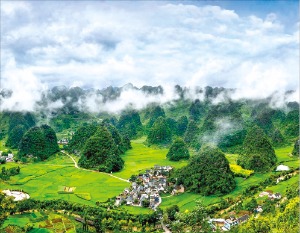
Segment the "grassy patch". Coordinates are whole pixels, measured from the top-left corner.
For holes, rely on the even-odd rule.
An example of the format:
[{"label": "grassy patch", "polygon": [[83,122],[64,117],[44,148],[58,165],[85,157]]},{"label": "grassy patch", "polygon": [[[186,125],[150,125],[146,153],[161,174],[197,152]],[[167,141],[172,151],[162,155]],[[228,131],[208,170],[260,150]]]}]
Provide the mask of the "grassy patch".
[{"label": "grassy patch", "polygon": [[[81,170],[70,166],[52,166],[66,159],[70,160],[71,159],[65,156],[62,158],[55,158],[50,161],[40,163],[28,164],[24,164],[20,165],[21,171],[19,175],[13,176],[9,182],[1,183],[1,189],[22,189],[28,193],[29,193],[30,197],[41,200],[62,199],[83,204],[93,205],[98,201],[102,202],[107,200],[109,198],[117,195],[125,189],[130,184],[112,177],[106,174]],[[92,199],[89,201],[72,194],[63,194],[65,195],[58,194],[57,186],[76,187],[76,193],[93,193]]]},{"label": "grassy patch", "polygon": [[136,140],[132,140],[131,144],[133,148],[125,153],[122,157],[125,162],[125,166],[122,171],[114,174],[118,176],[127,179],[133,174],[137,174],[143,171],[156,165],[169,165],[178,168],[186,165],[188,161],[183,161],[175,162],[169,161],[166,157],[167,152],[168,154],[168,149],[164,148],[149,147],[143,144],[146,138],[142,136],[142,138]]},{"label": "grassy patch", "polygon": [[277,185],[271,186],[266,188],[266,190],[271,190],[275,193],[278,192],[282,195],[284,195],[287,188],[288,187],[293,184],[299,181],[299,176],[298,174],[285,181],[280,181]]},{"label": "grassy patch", "polygon": [[276,148],[275,151],[278,161],[278,162],[282,162],[294,160],[297,160],[297,158],[293,157],[291,154],[291,153],[293,149],[293,145],[289,145],[291,146],[287,146],[280,148]]},{"label": "grassy patch", "polygon": [[150,208],[146,208],[131,206],[124,205],[119,208],[123,209],[121,210],[128,211],[128,213],[135,214],[149,214],[153,213],[153,210],[149,209]]}]

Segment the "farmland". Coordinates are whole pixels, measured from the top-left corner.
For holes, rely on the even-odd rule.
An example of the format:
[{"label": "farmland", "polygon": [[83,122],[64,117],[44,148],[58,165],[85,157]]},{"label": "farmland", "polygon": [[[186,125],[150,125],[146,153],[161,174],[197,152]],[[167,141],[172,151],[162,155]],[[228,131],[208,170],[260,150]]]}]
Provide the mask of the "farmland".
[{"label": "farmland", "polygon": [[[75,168],[72,160],[67,156],[59,152],[46,161],[37,163],[25,164],[20,164],[21,172],[19,175],[11,177],[9,181],[1,185],[2,189],[22,189],[26,192],[33,198],[41,200],[60,199],[66,200],[83,204],[94,205],[97,201],[102,202],[117,195],[130,185],[128,183],[110,176],[107,174],[79,169]],[[175,162],[169,162],[166,158],[167,149],[144,146],[145,137],[132,141],[132,149],[126,152],[122,157],[125,161],[125,165],[124,169],[114,175],[121,178],[128,179],[132,174],[136,174],[157,164],[162,165],[170,165],[176,168],[186,165],[187,161]],[[220,201],[220,197],[215,196],[203,197],[197,194],[187,192],[178,196],[164,197],[161,207],[166,208],[171,205],[175,204],[184,209],[189,209],[195,206],[195,200],[202,200],[205,205],[216,203]],[[236,177],[237,186],[235,190],[222,198],[231,197],[236,197],[242,193],[244,189],[251,185],[256,184],[264,180],[272,174],[272,172],[267,173],[256,173],[252,175],[247,179]],[[296,166],[299,162],[298,160],[289,156],[292,147],[279,148],[276,152],[279,161],[290,166]],[[76,187],[74,193],[67,193],[59,194],[58,191],[62,186],[69,187]],[[227,158],[231,165],[235,165],[236,161],[237,155],[228,153]],[[139,208],[133,208],[125,208],[130,212],[134,213],[149,212]],[[17,165],[12,163],[6,163],[6,167],[12,167]],[[79,157],[73,156],[77,161]],[[284,181],[281,185],[285,185]]]},{"label": "farmland", "polygon": [[187,161],[172,162],[167,159],[166,156],[168,149],[162,148],[149,147],[144,145],[145,137],[135,140],[133,140],[131,144],[133,148],[125,153],[122,157],[125,162],[125,166],[123,170],[114,174],[121,177],[127,179],[133,174],[137,174],[142,171],[149,168],[153,167],[155,165],[168,165],[172,166],[176,168],[181,167],[187,164]]},{"label": "farmland", "polygon": [[[19,175],[12,177],[8,182],[1,185],[1,189],[22,189],[28,193],[33,198],[40,200],[61,199],[76,202],[83,204],[93,205],[98,201],[102,202],[107,200],[108,198],[116,195],[129,185],[128,184],[117,179],[102,173],[80,170],[75,168],[73,162],[69,157],[62,155],[57,155],[51,159],[45,162],[30,164],[24,164],[20,165],[21,169],[21,173]],[[76,187],[75,193],[70,193],[58,194],[59,186]],[[15,166],[14,164],[8,164],[4,166]],[[86,196],[91,198],[82,198],[82,196],[86,197]]]},{"label": "farmland", "polygon": [[33,233],[38,232],[40,233],[45,232],[61,232],[72,233],[76,232],[76,222],[72,219],[63,215],[57,214],[50,212],[35,212],[33,213],[19,214],[11,216],[6,220],[3,226],[4,227],[8,226],[9,225],[16,225],[20,227],[25,227],[28,223],[33,225],[34,229],[29,232]]}]

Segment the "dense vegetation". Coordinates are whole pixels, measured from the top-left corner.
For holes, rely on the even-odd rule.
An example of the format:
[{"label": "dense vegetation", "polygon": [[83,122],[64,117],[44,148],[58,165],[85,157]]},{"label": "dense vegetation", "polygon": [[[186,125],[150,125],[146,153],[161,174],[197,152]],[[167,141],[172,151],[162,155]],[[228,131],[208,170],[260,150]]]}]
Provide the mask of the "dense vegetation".
[{"label": "dense vegetation", "polygon": [[134,110],[129,110],[131,111],[126,111],[122,112],[119,120],[116,126],[121,134],[130,138],[130,139],[135,138],[139,135],[140,135],[143,128],[142,125],[140,118],[140,116],[138,112]]},{"label": "dense vegetation", "polygon": [[154,123],[148,135],[147,141],[151,144],[166,144],[170,143],[172,139],[172,135],[171,130],[168,125],[164,117],[158,117],[156,121]]},{"label": "dense vegetation", "polygon": [[176,138],[178,139],[175,139],[168,152],[166,156],[170,161],[178,161],[182,159],[189,159],[190,155],[187,147],[185,143],[181,138]]},{"label": "dense vegetation", "polygon": [[205,195],[210,195],[215,194],[220,195],[225,194],[230,192],[234,189],[236,185],[233,172],[229,169],[229,163],[222,152],[218,148],[205,147],[198,154],[191,158],[190,162],[187,166],[183,168],[178,170],[175,174],[177,180],[177,184],[182,184],[189,190],[193,192],[198,193]]},{"label": "dense vegetation", "polygon": [[16,175],[20,173],[20,167],[18,166],[19,167],[14,167],[7,169],[5,168],[7,167],[2,167],[0,175],[0,179],[3,180],[9,180],[10,178],[10,176],[12,176]]},{"label": "dense vegetation", "polygon": [[149,119],[147,126],[149,128],[151,128],[155,122],[159,117],[163,117],[163,118],[165,117],[165,113],[164,109],[160,106],[156,106],[150,109],[148,114],[146,114],[146,119]]},{"label": "dense vegetation", "polygon": [[118,171],[123,168],[124,162],[120,156],[120,150],[116,144],[111,134],[104,125],[97,126],[97,130],[94,135],[89,138],[86,142],[83,149],[83,154],[80,159],[78,163],[81,166],[85,168],[92,168],[100,170],[98,171],[113,172]]},{"label": "dense vegetation", "polygon": [[43,125],[39,127],[33,127],[28,130],[22,138],[19,149],[19,156],[23,156],[30,155],[39,159],[44,160],[46,159],[53,154],[59,151],[59,148],[57,142],[57,138],[55,133],[53,129],[47,125]]},{"label": "dense vegetation", "polygon": [[8,137],[6,144],[6,146],[13,148],[18,148],[19,146],[19,144],[23,136],[27,130],[25,126],[20,124],[15,127],[9,132]]},{"label": "dense vegetation", "polygon": [[17,149],[22,138],[25,133],[29,128],[33,127],[36,123],[35,116],[31,113],[12,112],[9,115],[8,138],[6,142],[6,146]]},{"label": "dense vegetation", "polygon": [[292,152],[293,156],[299,156],[299,143],[300,139],[299,138],[295,141],[293,151]]},{"label": "dense vegetation", "polygon": [[264,172],[269,171],[271,167],[275,165],[277,160],[276,157],[275,152],[272,146],[264,132],[258,126],[254,125],[248,132],[244,141],[242,154],[238,157],[238,164],[247,169],[251,170]]},{"label": "dense vegetation", "polygon": [[187,128],[184,136],[184,140],[188,146],[192,147],[193,148],[199,149],[201,145],[200,146],[199,131],[200,131],[198,126],[196,122],[194,120],[190,120],[187,126]]},{"label": "dense vegetation", "polygon": [[97,124],[85,124],[77,130],[72,137],[68,145],[68,150],[74,152],[78,152],[82,150],[87,140],[96,132],[97,128]]},{"label": "dense vegetation", "polygon": [[[27,155],[35,156],[41,160],[45,160],[52,154],[58,151],[57,141],[55,133],[49,126],[34,127],[36,123],[41,124],[49,120],[51,126],[58,134],[59,139],[72,136],[66,149],[70,152],[80,156],[78,165],[85,168],[107,172],[123,171],[114,175],[128,179],[133,166],[136,172],[149,168],[144,156],[145,149],[152,149],[147,158],[158,159],[151,152],[161,153],[160,161],[165,165],[169,164],[175,167],[181,167],[188,163],[186,167],[175,169],[170,178],[171,183],[184,186],[187,192],[173,197],[162,199],[165,204],[163,220],[169,224],[172,232],[204,231],[209,233],[211,229],[205,220],[208,216],[220,217],[218,211],[231,207],[234,211],[252,211],[258,205],[264,205],[264,212],[257,218],[252,218],[246,223],[232,230],[231,232],[296,232],[298,226],[296,208],[299,204],[299,184],[290,185],[284,182],[275,185],[279,177],[284,176],[284,181],[290,179],[298,170],[296,165],[299,154],[299,104],[295,102],[286,103],[286,109],[272,109],[272,98],[256,100],[230,100],[230,90],[222,88],[196,88],[196,94],[203,98],[192,100],[188,89],[177,85],[176,89],[180,98],[162,105],[153,102],[140,110],[127,109],[118,114],[112,114],[100,111],[96,114],[85,111],[84,105],[79,107],[78,102],[83,101],[89,91],[78,88],[54,88],[46,94],[42,102],[44,112],[27,113],[13,112],[0,112],[0,138],[5,144],[0,144],[4,161],[7,154],[6,145],[14,152],[20,147],[19,154],[23,159]],[[122,210],[115,215],[108,211],[103,211],[98,215],[99,208],[90,210],[88,219],[95,221],[100,233],[105,229],[112,231],[155,231],[149,225],[156,221],[154,215],[132,216]],[[51,208],[59,210],[63,207],[74,211],[83,210],[82,206],[62,201],[53,201],[42,202],[31,200],[19,203],[10,202],[0,196],[2,221],[8,213],[39,208]],[[26,171],[19,174],[20,168],[7,166],[0,175],[3,184],[9,183],[22,185],[35,177],[26,177]],[[282,188],[289,185],[286,195],[287,200],[280,202],[256,199],[256,195],[267,187],[272,189],[272,185],[283,194]],[[103,96],[104,103],[118,99],[123,88],[109,87],[103,90],[98,90],[96,94]],[[271,173],[271,169],[275,167],[277,160],[282,164],[290,166],[291,170],[285,173]],[[162,87],[145,87],[139,89],[148,95],[161,95],[163,91]],[[140,143],[137,152],[123,154],[131,147],[130,139],[135,139]],[[194,202],[200,195],[209,196],[203,198],[209,206],[205,207],[198,202],[196,209],[192,209]],[[46,110],[51,101],[61,101],[64,106],[57,109]],[[206,143],[212,143],[221,149],[206,147]],[[69,181],[63,174],[71,174],[60,170],[59,176]],[[221,92],[226,101],[215,99]],[[277,153],[279,149],[285,155],[282,159]],[[54,161],[43,163],[39,163],[35,166],[50,164]],[[146,208],[150,202],[144,201],[142,205]],[[145,145],[160,145],[146,148]],[[89,204],[96,201],[94,196]],[[276,149],[277,159],[275,155],[273,147]],[[189,150],[193,156],[190,159]],[[177,162],[183,159],[191,160]],[[43,199],[48,193],[44,192]],[[234,196],[236,200],[229,200]],[[227,160],[222,152],[226,153]],[[50,185],[43,181],[45,186]],[[290,147],[294,144],[293,151]],[[77,173],[82,171],[75,169]],[[292,153],[294,157],[288,156]],[[70,168],[69,163],[66,169]],[[117,186],[114,182],[112,186]],[[140,167],[139,162],[143,163]]]}]

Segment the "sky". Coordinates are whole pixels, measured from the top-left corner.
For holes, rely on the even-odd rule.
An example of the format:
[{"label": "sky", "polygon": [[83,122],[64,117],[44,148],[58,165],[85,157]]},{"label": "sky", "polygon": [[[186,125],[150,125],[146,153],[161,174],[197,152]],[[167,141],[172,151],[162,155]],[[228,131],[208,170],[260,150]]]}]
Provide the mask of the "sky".
[{"label": "sky", "polygon": [[211,85],[220,87],[239,88],[239,97],[265,97],[277,91],[296,90],[297,100],[299,92],[299,1],[146,1],[7,1],[3,0],[1,6],[1,89],[8,89],[13,91],[12,97],[3,103],[8,108],[18,102],[32,102],[39,99],[41,91],[54,86],[63,85],[68,87],[77,86],[85,88],[103,88],[109,86],[122,86],[130,82],[138,87],[145,85],[173,86],[177,84],[190,87]]}]

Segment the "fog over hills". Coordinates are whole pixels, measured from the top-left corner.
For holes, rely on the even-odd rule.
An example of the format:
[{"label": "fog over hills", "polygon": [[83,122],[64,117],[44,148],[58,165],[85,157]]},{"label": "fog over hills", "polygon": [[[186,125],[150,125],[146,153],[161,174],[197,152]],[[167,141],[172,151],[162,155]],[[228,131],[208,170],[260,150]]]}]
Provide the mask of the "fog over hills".
[{"label": "fog over hills", "polygon": [[0,92],[2,110],[11,111],[31,111],[54,112],[60,109],[65,109],[66,113],[72,109],[77,111],[95,113],[103,112],[118,113],[123,110],[129,108],[140,110],[152,103],[161,104],[173,103],[180,100],[194,100],[198,99],[202,101],[208,101],[213,104],[217,104],[221,102],[236,101],[247,99],[251,99],[255,101],[262,101],[269,104],[270,108],[279,108],[287,110],[289,102],[298,102],[297,92],[293,90],[284,92],[276,91],[270,95],[265,97],[248,98],[244,96],[242,91],[238,89],[231,89],[220,87],[184,87],[177,85],[173,87],[151,86],[143,86],[139,88],[130,83],[120,87],[114,87],[110,86],[102,89],[85,89],[78,87],[55,86],[52,89],[39,91],[30,102],[26,103],[13,102],[13,91],[5,89]]},{"label": "fog over hills", "polygon": [[[281,1],[270,4],[250,1],[244,4],[232,4],[213,1],[185,2],[107,2],[87,1],[74,3],[67,1],[60,2],[22,1],[15,2],[4,1],[1,6],[1,94],[9,97],[1,100],[1,110],[34,110],[37,102],[42,101],[41,95],[56,86],[76,87],[84,89],[94,89],[85,98],[89,111],[98,111],[97,102],[106,102],[106,95],[116,95],[119,102],[112,102],[109,109],[116,111],[131,102],[138,108],[142,108],[146,103],[154,101],[165,102],[178,98],[173,86],[178,85],[188,87],[190,98],[198,98],[194,90],[198,86],[203,87],[207,86],[237,89],[232,96],[233,99],[248,98],[267,98],[279,90],[276,103],[282,103],[285,98],[282,94],[289,90],[295,90],[294,96],[288,96],[294,100],[298,100],[299,90],[299,24],[297,2],[291,1],[281,3]],[[158,97],[128,86],[121,92],[116,88],[105,88],[109,86],[120,87],[130,82],[140,89],[144,86],[162,86],[165,92]],[[49,102],[50,107],[57,107],[62,103],[58,100]]]}]

